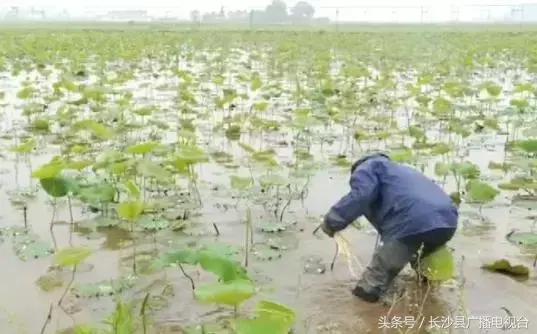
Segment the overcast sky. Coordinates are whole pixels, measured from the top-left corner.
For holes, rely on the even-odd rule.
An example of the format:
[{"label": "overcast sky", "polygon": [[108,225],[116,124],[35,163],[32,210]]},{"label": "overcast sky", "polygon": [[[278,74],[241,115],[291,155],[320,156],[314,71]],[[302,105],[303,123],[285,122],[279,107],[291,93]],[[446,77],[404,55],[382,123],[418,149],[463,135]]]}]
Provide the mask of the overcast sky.
[{"label": "overcast sky", "polygon": [[[226,10],[245,9],[260,9],[268,4],[271,0],[200,0],[196,1],[166,0],[0,0],[0,6],[17,6],[21,7],[32,6],[49,10],[64,8],[75,15],[86,11],[105,12],[109,10],[128,9],[147,9],[151,14],[162,15],[167,12],[186,17],[191,10],[197,9],[203,12],[210,11],[218,11],[222,5]],[[431,20],[450,17],[450,6],[487,5],[514,5],[524,3],[537,3],[537,0],[410,0],[370,0],[366,1],[354,0],[310,0],[309,2],[316,7],[317,16],[327,16],[334,20],[336,11],[334,7],[340,7],[339,18],[343,20],[362,19],[366,16],[374,20],[379,18],[411,21],[420,17],[419,8],[399,8],[396,13],[386,9],[372,8],[366,11],[365,7],[389,7],[394,6],[401,7],[424,6],[431,8],[428,15]],[[484,8],[472,7],[466,7],[461,10],[460,17],[486,15]],[[491,15],[498,15],[506,11],[506,7],[490,7]],[[297,0],[289,0],[285,2],[290,6],[297,2]]]}]

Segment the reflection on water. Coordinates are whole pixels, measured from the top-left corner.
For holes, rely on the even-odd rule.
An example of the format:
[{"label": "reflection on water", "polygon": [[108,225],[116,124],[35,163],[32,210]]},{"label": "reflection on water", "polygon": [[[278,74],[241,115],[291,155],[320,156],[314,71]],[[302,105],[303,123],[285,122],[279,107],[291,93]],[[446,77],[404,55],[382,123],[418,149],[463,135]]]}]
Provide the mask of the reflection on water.
[{"label": "reflection on water", "polygon": [[94,229],[81,226],[79,224],[75,224],[73,231],[83,237],[87,238],[89,240],[101,240],[102,244],[101,248],[109,250],[118,250],[124,247],[125,243],[132,240],[131,236],[128,230],[123,228],[113,227],[99,227]]}]

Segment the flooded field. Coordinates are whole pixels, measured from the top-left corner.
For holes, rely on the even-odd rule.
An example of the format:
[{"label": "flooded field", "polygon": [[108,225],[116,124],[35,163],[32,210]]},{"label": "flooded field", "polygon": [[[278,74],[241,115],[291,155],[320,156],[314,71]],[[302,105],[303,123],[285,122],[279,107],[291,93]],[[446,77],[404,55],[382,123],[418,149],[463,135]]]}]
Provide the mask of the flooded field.
[{"label": "flooded field", "polygon": [[[537,239],[533,209],[537,207],[535,98],[537,94],[533,30],[456,31],[417,30],[410,32],[223,31],[54,29],[4,29],[0,47],[1,162],[0,167],[0,257],[5,277],[0,289],[0,332],[5,333],[288,333],[291,327],[295,333],[534,333],[536,286],[534,267]],[[397,160],[417,167],[444,186],[448,193],[458,192],[462,198],[459,229],[450,245],[457,269],[452,279],[431,287],[418,286],[411,270],[406,271],[381,304],[360,303],[350,292],[361,269],[349,267],[344,257],[338,257],[331,271],[335,248],[333,240],[312,233],[332,204],[348,191],[349,164],[371,150],[384,150]],[[343,232],[362,268],[369,262],[378,236],[363,218]],[[482,269],[482,265],[503,259],[522,267]]]}]

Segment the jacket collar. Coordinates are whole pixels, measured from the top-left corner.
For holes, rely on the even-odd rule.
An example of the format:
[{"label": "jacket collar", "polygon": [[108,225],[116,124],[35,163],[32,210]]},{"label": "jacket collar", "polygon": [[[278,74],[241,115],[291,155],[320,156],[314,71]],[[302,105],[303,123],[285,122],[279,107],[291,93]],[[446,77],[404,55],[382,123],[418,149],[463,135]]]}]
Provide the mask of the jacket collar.
[{"label": "jacket collar", "polygon": [[353,164],[351,168],[351,172],[355,172],[353,171],[360,165],[369,160],[379,158],[384,158],[390,160],[390,158],[387,154],[380,152],[375,152],[377,153],[373,153],[366,155],[358,160]]}]

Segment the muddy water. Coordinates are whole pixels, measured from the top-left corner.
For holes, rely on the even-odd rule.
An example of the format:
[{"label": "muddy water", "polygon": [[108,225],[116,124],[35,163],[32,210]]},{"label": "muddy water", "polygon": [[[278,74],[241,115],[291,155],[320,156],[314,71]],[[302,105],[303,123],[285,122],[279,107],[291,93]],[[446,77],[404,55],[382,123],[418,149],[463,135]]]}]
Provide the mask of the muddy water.
[{"label": "muddy water", "polygon": [[[327,265],[333,256],[334,246],[330,239],[313,237],[311,231],[329,205],[346,191],[348,175],[344,172],[326,172],[320,172],[313,178],[304,209],[295,207],[290,215],[298,221],[296,236],[298,248],[294,251],[284,253],[282,259],[269,262],[254,262],[250,267],[255,276],[260,277],[276,289],[265,294],[293,306],[300,312],[301,328],[308,333],[355,333],[360,332],[383,333],[378,321],[390,311],[390,317],[409,315],[408,301],[403,300],[393,306],[381,304],[372,305],[358,301],[349,292],[355,282],[345,262],[340,259],[332,272],[319,275],[303,273],[303,257],[319,256]],[[513,227],[524,228],[527,222],[522,220],[524,212],[510,211],[507,207],[484,208],[484,213],[494,224],[494,228],[483,229],[469,233],[468,228],[462,228],[451,244],[459,260],[464,257],[461,267],[465,285],[463,289],[444,288],[425,297],[422,290],[419,295],[425,300],[424,314],[426,321],[439,316],[449,316],[456,305],[465,302],[469,315],[484,321],[485,317],[507,317],[501,308],[506,307],[516,316],[521,316],[530,320],[529,329],[518,329],[519,333],[529,333],[533,331],[531,320],[537,319],[533,306],[536,296],[533,279],[523,284],[508,277],[482,272],[479,268],[481,262],[499,257],[506,257],[530,264],[531,260],[520,257],[518,248],[507,244],[504,238],[506,231]],[[50,259],[22,262],[15,257],[6,242],[0,253],[4,271],[5,283],[0,286],[0,299],[4,310],[0,325],[3,333],[38,333],[51,304],[58,300],[62,291],[46,293],[39,290],[35,284],[36,279],[48,270]],[[168,270],[166,279],[173,284],[175,293],[170,307],[155,314],[158,323],[167,324],[168,332],[177,324],[194,323],[209,310],[193,302],[188,281],[175,270]],[[127,254],[105,248],[115,248],[114,235],[107,242],[102,240],[89,241],[82,236],[75,237],[74,244],[91,246],[98,250],[87,262],[94,267],[91,271],[79,273],[77,281],[90,282],[117,276],[123,271],[118,268],[118,257]],[[96,301],[69,299],[67,303],[74,311],[70,317],[59,311],[54,313],[51,328],[68,328],[73,323],[99,319],[110,307],[110,302],[104,299]],[[243,227],[238,223],[235,212],[224,215],[208,214],[208,219],[218,224],[221,234],[218,242],[243,243]],[[365,222],[363,231],[351,230],[346,233],[361,264],[366,265],[372,253],[376,237]],[[51,208],[41,199],[30,205],[27,218],[33,229],[45,238],[50,238],[48,227],[51,215]],[[2,226],[23,223],[22,213],[10,208],[4,193],[3,202]],[[60,248],[68,245],[68,225],[57,225],[54,232]],[[4,162],[3,166],[12,171],[17,168],[20,175],[28,175],[27,167],[20,163]],[[2,177],[4,191],[14,187],[13,173],[4,173]],[[475,319],[467,332],[484,332],[485,325]],[[67,210],[61,209],[56,221],[69,221]],[[208,319],[229,314],[229,310],[216,311]],[[75,209],[76,220],[88,216]],[[203,173],[208,176],[212,168],[204,167]],[[488,332],[493,333],[501,331],[493,326]],[[212,167],[214,174],[219,178],[218,168]],[[479,162],[480,153],[476,151],[473,155]],[[462,212],[472,209],[463,205]],[[386,332],[397,332],[392,328]]]},{"label": "muddy water", "polygon": [[[528,329],[517,329],[518,333],[535,333],[533,320],[537,321],[537,313],[532,306],[537,296],[534,277],[524,284],[500,275],[483,272],[479,267],[485,261],[505,257],[530,266],[532,260],[521,255],[520,250],[505,241],[505,234],[513,228],[528,230],[530,225],[524,210],[507,207],[508,199],[501,197],[494,203],[483,209],[483,213],[491,222],[487,225],[476,225],[472,215],[476,209],[463,204],[461,211],[461,229],[451,244],[460,263],[458,282],[465,282],[461,288],[446,287],[434,292],[412,289],[410,296],[392,305],[362,303],[349,293],[355,281],[344,261],[338,261],[333,272],[328,271],[323,274],[310,274],[303,271],[305,258],[319,257],[326,266],[330,263],[334,252],[334,244],[330,239],[314,237],[311,232],[330,205],[347,191],[348,174],[346,170],[328,168],[318,171],[311,181],[309,191],[303,207],[294,205],[285,220],[297,222],[295,230],[283,233],[297,248],[283,253],[283,258],[267,262],[253,261],[249,267],[253,275],[273,290],[265,289],[263,295],[294,307],[301,317],[297,329],[305,333],[388,333],[404,331],[405,327],[399,330],[380,328],[379,320],[384,316],[390,318],[409,316],[412,303],[422,305],[426,323],[438,316],[454,317],[453,310],[462,305],[474,319],[466,332],[501,332],[497,323],[487,328],[486,317],[506,317],[505,307],[515,316],[529,319]],[[56,304],[62,293],[62,289],[46,292],[41,291],[35,284],[36,280],[47,271],[51,263],[50,258],[23,262],[17,259],[6,242],[0,246],[0,258],[5,278],[0,288],[0,333],[39,333],[51,304]],[[198,323],[202,317],[209,320],[230,314],[230,310],[204,307],[193,301],[189,283],[178,270],[170,269],[164,273],[145,278],[147,286],[156,280],[171,283],[174,291],[170,306],[155,314],[161,332],[180,333],[179,326]],[[83,234],[75,234],[72,244],[89,246],[97,251],[87,260],[91,270],[82,270],[77,276],[77,282],[94,282],[128,273],[129,268],[119,265],[120,259],[129,255],[130,250],[121,246],[122,233],[115,231],[98,240],[90,240]],[[15,161],[9,156],[2,163],[0,198],[2,205],[0,227],[24,224],[23,213],[10,205],[8,191],[30,186],[30,168],[25,161]],[[112,303],[109,298],[82,300],[69,296],[66,301],[66,312],[55,309],[47,333],[52,333],[57,329],[70,327],[74,323],[99,320],[111,310]],[[217,242],[241,245],[244,241],[244,225],[234,209],[223,213],[212,205],[219,201],[207,185],[201,188],[205,206],[203,219],[218,225],[221,234]],[[27,219],[32,229],[46,240],[53,240],[48,227],[53,213],[51,207],[46,202],[46,196],[42,195],[28,206]],[[365,221],[362,231],[350,230],[345,233],[363,267],[367,264],[373,251],[376,237]],[[55,216],[54,237],[59,248],[69,245],[69,213],[64,205]],[[470,150],[470,159],[486,170],[489,160],[502,161],[504,152],[498,148],[492,151],[477,147]],[[226,171],[216,165],[203,165],[198,171],[207,184],[228,182]],[[75,206],[74,213],[75,222],[91,218],[90,214]],[[48,161],[50,154],[32,156],[32,167]],[[198,283],[208,279],[208,275],[187,269]],[[317,153],[321,155],[335,154],[338,149],[335,145]],[[258,222],[266,218],[266,213],[255,211],[254,216]],[[502,138],[485,138],[499,148]],[[444,331],[464,332],[460,329],[445,325]],[[204,237],[204,242],[215,242],[215,236]],[[407,281],[404,285],[412,288],[413,283]],[[234,148],[221,146],[227,151]],[[491,175],[497,179],[502,175]],[[6,140],[3,147],[10,145]]]}]

